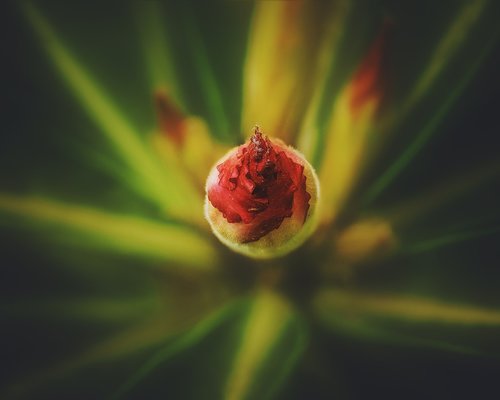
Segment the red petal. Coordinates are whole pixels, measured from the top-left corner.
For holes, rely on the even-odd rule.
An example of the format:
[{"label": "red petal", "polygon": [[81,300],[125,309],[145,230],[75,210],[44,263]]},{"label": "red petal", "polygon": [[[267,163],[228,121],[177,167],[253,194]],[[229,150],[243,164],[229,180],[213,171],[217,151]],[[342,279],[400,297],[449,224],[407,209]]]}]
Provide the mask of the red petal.
[{"label": "red petal", "polygon": [[280,227],[283,220],[295,214],[301,221],[305,221],[311,196],[306,190],[306,179],[303,165],[296,162],[286,154],[289,150],[279,145],[274,145],[257,130],[248,143],[239,147],[236,153],[216,167],[219,173],[218,182],[208,189],[208,198],[212,205],[220,211],[229,223],[237,223],[242,222],[246,225],[244,231],[244,242],[256,241],[271,231]]}]

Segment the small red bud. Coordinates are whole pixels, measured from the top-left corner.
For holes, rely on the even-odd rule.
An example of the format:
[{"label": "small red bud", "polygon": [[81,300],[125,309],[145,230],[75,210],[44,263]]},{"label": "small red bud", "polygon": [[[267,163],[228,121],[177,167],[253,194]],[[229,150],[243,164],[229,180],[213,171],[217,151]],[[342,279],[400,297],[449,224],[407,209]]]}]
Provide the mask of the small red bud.
[{"label": "small red bud", "polygon": [[247,143],[232,150],[221,159],[212,170],[207,180],[206,190],[207,196],[205,211],[208,220],[218,238],[236,251],[258,258],[266,258],[285,254],[302,243],[309,235],[303,233],[311,231],[312,213],[318,199],[318,182],[313,169],[300,153],[276,139],[270,139],[261,133],[256,127],[253,135]]}]

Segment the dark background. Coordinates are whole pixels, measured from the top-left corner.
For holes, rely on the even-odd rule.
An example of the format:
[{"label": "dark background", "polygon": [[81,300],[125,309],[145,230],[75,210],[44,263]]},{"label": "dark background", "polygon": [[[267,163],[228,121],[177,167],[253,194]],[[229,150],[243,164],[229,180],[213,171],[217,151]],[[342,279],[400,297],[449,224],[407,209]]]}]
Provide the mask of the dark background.
[{"label": "dark background", "polygon": [[[104,140],[93,134],[94,126],[71,95],[47,58],[16,4],[8,3],[1,6],[1,99],[2,119],[0,139],[0,191],[11,193],[36,193],[115,210],[156,216],[156,211],[132,196],[87,160],[80,148],[107,149]],[[294,375],[281,399],[329,399],[337,391],[349,398],[493,398],[498,396],[499,360],[493,356],[473,356],[418,349],[406,349],[393,345],[373,345],[313,329],[312,350]],[[500,51],[497,45],[441,125],[439,132],[382,196],[373,205],[374,209],[387,207],[489,162],[500,161],[500,119],[498,110]],[[125,109],[132,110],[130,116],[141,130],[147,131],[154,127],[154,115],[151,98],[140,57],[139,44],[131,19],[134,7],[106,4],[97,6],[46,2],[39,6],[55,25],[69,48],[78,49],[78,59],[88,66]],[[27,301],[39,295],[101,292],[103,287],[112,292],[132,294],[141,289],[132,267],[118,279],[113,274],[96,289],[65,268],[76,263],[116,265],[132,264],[136,261],[60,247],[48,238],[2,227],[0,234],[0,300],[23,299]],[[365,285],[396,287],[404,290],[412,286],[431,293],[440,290],[450,299],[469,299],[494,306],[500,306],[499,238],[498,234],[429,254],[393,260],[403,266],[386,281],[387,274],[368,273]],[[251,6],[247,3],[219,3],[197,7],[194,2],[185,9],[170,5],[171,12],[193,12],[207,47],[217,80],[220,84],[232,130],[238,132],[241,89],[241,69]],[[105,332],[78,323],[57,325],[44,319],[24,319],[5,312],[1,317],[0,362],[2,386],[73,348],[90,342]],[[441,21],[449,17],[446,2],[409,2],[405,7],[396,2],[375,3],[363,13],[387,13],[394,16],[401,28],[395,39],[393,69],[400,85],[394,84],[392,95],[397,98],[412,72],[409,67],[423,50],[417,44],[432,41]],[[416,224],[406,237],[418,238],[466,219],[481,220],[480,226],[499,226],[499,176],[451,205]],[[196,360],[210,360],[212,344],[221,340],[223,328],[219,334],[215,332],[166,370],[160,370],[146,382],[137,398],[153,398],[183,391],[193,377],[212,367]],[[382,171],[410,140],[403,132],[389,147],[374,171]],[[479,34],[476,42],[459,55],[457,64],[446,75],[451,81],[482,44]],[[191,92],[196,92],[196,75],[186,54],[180,54],[183,70]],[[191,111],[210,120],[203,103],[193,95]],[[426,107],[407,124],[418,124],[426,115]],[[491,29],[490,19],[496,17],[493,8],[482,29]],[[111,381],[121,372],[118,368],[107,372]],[[346,56],[346,64],[357,56],[355,51]],[[108,383],[96,381],[96,387]]]}]

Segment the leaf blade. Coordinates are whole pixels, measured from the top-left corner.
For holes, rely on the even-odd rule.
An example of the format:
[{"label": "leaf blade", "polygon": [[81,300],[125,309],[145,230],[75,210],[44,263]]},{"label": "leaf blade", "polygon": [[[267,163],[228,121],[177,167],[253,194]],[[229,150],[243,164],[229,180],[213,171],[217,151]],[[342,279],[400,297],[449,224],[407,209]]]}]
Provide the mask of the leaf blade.
[{"label": "leaf blade", "polygon": [[[500,311],[496,309],[458,305],[417,297],[377,294],[339,289],[323,289],[314,299],[313,304],[317,317],[328,327],[338,332],[365,340],[406,346],[429,347],[442,350],[473,354],[497,354],[500,350],[495,340],[500,326]],[[479,334],[482,340],[477,341]]]},{"label": "leaf blade", "polygon": [[184,227],[163,224],[139,217],[113,214],[88,207],[72,205],[31,196],[14,196],[0,193],[0,212],[24,219],[30,222],[41,222],[50,226],[62,228],[70,234],[84,234],[92,247],[102,247],[122,253],[140,255],[177,263],[203,270],[211,270],[217,263],[217,256],[214,248],[201,236]]},{"label": "leaf blade", "polygon": [[234,359],[231,371],[227,378],[224,395],[225,400],[241,400],[251,398],[267,398],[272,395],[279,386],[284,381],[303,351],[305,346],[304,337],[299,337],[295,347],[288,355],[288,359],[280,361],[280,371],[273,370],[272,373],[279,373],[274,381],[274,386],[269,386],[265,389],[261,386],[257,387],[257,379],[260,370],[282,334],[286,331],[288,325],[294,318],[293,312],[288,304],[275,294],[264,290],[256,294],[253,305],[248,316],[246,324],[242,334],[238,350]]},{"label": "leaf blade", "polygon": [[[141,193],[146,195],[162,209],[175,217],[200,224],[203,219],[202,212],[202,200],[196,190],[183,180],[175,178],[175,174],[168,174],[160,167],[154,155],[140,138],[139,134],[121,111],[115,106],[110,97],[77,61],[59,39],[56,33],[47,21],[34,5],[26,2],[24,9],[28,19],[39,36],[49,56],[61,73],[67,84],[83,107],[131,168],[138,176],[137,182],[142,183],[137,186]],[[170,190],[169,185],[177,189]]]}]

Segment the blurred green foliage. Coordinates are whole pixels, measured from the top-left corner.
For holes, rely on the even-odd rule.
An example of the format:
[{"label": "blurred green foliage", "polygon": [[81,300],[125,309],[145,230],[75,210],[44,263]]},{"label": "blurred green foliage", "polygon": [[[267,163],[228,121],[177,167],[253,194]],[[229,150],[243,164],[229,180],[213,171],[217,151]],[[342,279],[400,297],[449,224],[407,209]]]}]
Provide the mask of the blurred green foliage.
[{"label": "blurred green foliage", "polygon": [[[499,91],[498,3],[486,2],[477,20],[454,25],[462,9],[483,3],[449,1],[441,2],[348,2],[349,8],[333,66],[327,71],[316,122],[318,129],[316,152],[324,148],[333,104],[365,55],[384,20],[394,24],[384,68],[385,91],[382,110],[398,122],[382,133],[378,152],[357,182],[333,229],[333,238],[352,222],[375,215],[386,219],[394,228],[399,248],[387,258],[369,258],[357,266],[340,265],[331,241],[319,249],[311,245],[272,265],[256,263],[230,253],[192,221],[185,225],[135,189],[141,184],[168,198],[175,189],[158,189],[171,181],[148,183],[133,174],[154,160],[132,164],[116,148],[68,86],[67,79],[44,49],[41,29],[32,29],[24,7],[9,3],[2,6],[3,56],[3,126],[0,138],[0,302],[2,378],[0,388],[1,398],[88,398],[259,399],[270,397],[281,399],[378,398],[485,398],[495,391],[498,372],[498,322],[479,323],[464,310],[479,308],[496,316],[500,307],[498,257],[500,216],[498,212],[499,128],[496,101]],[[75,4],[48,1],[35,6],[80,68],[90,74],[144,144],[157,126],[152,94],[158,85],[170,85],[183,112],[205,119],[215,139],[226,145],[239,144],[246,133],[241,130],[245,57],[254,4],[250,2],[185,3]],[[407,112],[403,107],[431,61],[433,52],[449,27],[457,26],[455,52],[436,55],[445,68]],[[416,150],[375,196],[370,191],[416,141]],[[408,315],[423,308],[437,313],[431,321],[408,321]],[[154,54],[167,46],[157,59],[159,70],[151,70]],[[466,317],[447,321],[447,313]],[[262,98],[263,108],[272,103],[273,98]],[[270,286],[277,291],[271,294],[258,288]],[[314,156],[318,166],[325,155]],[[162,34],[157,43],[147,39]],[[56,199],[54,204],[38,198]]]}]

